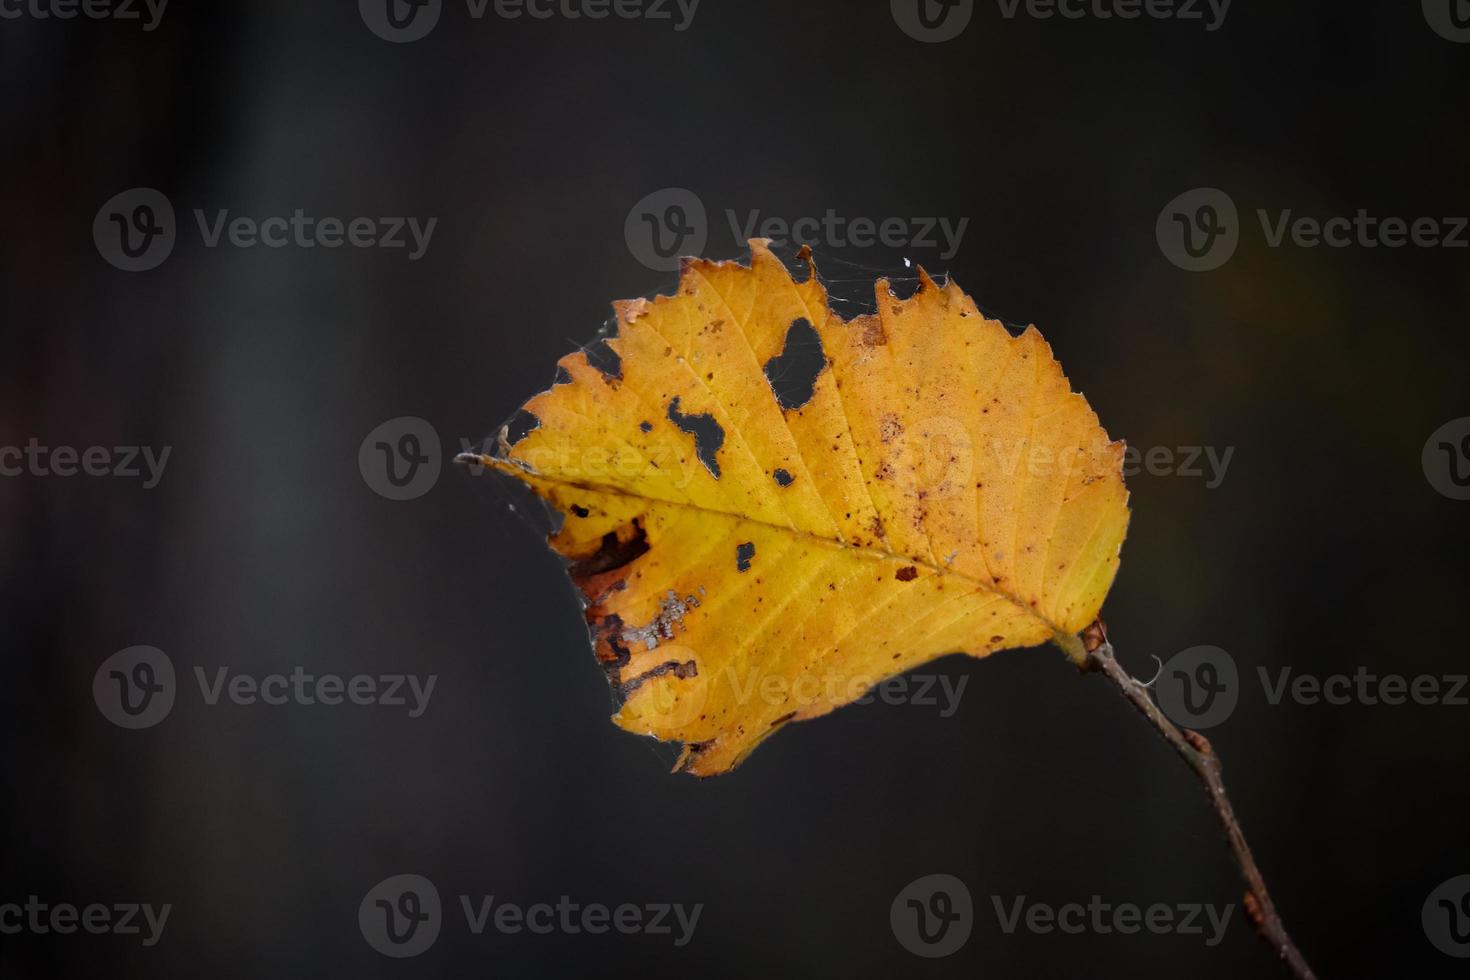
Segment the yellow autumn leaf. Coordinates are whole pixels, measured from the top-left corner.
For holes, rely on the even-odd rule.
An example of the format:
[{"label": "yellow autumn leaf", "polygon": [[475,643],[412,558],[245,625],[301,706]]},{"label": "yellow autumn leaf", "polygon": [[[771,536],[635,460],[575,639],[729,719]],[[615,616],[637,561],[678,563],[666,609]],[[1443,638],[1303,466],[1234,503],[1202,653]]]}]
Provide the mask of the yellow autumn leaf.
[{"label": "yellow autumn leaf", "polygon": [[[605,343],[618,356],[590,364],[585,351],[562,358],[559,382],[524,405],[537,426],[481,461],[524,481],[564,517],[550,541],[584,595],[596,654],[623,702],[613,721],[630,731],[685,743],[677,768],[704,776],[728,771],[776,729],[855,701],[882,680],[951,652],[976,656],[1053,641],[1080,658],[1079,632],[1096,617],[1116,572],[1128,517],[1121,444],[1111,441],[1034,326],[1015,337],[952,283],[940,286],[924,273],[912,298],[899,299],[882,279],[875,284],[876,313],[845,321],[833,312],[812,264],[799,282],[761,241],[754,241],[749,264],[686,260],[676,294],[615,303],[617,334]],[[802,354],[818,353],[816,375],[801,371]]]}]

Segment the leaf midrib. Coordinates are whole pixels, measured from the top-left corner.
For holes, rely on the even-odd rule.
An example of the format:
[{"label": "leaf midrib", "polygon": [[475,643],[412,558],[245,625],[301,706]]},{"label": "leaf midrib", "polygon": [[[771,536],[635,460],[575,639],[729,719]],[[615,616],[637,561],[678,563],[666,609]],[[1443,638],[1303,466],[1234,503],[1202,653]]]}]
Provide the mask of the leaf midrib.
[{"label": "leaf midrib", "polygon": [[522,473],[559,486],[576,488],[656,505],[727,517],[842,550],[873,556],[880,559],[906,562],[970,584],[978,591],[998,596],[1010,602],[1032,619],[1042,624],[1057,638],[1072,636],[1020,598],[986,581],[961,572],[949,566],[939,565],[925,559],[861,545],[807,531],[788,525],[783,526],[749,515],[629,492],[620,488],[594,482],[569,480],[534,471],[511,459],[480,454],[477,459],[484,465],[518,479]]}]

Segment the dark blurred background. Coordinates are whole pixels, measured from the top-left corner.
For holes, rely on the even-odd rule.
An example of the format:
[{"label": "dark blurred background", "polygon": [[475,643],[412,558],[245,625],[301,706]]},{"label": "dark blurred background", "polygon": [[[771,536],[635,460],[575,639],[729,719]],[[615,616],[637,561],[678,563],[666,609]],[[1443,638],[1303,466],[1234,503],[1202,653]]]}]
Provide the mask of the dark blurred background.
[{"label": "dark blurred background", "polygon": [[[571,587],[511,488],[448,463],[550,381],[555,359],[593,337],[614,299],[670,289],[676,277],[639,261],[636,205],[665,188],[687,188],[702,208],[706,255],[743,256],[729,217],[969,218],[959,248],[813,241],[834,278],[907,273],[905,258],[950,273],[991,313],[1039,326],[1110,432],[1137,447],[1234,447],[1219,483],[1164,468],[1130,477],[1133,523],[1106,613],[1121,659],[1139,676],[1194,645],[1220,646],[1240,668],[1239,706],[1208,734],[1285,922],[1322,977],[1463,976],[1420,921],[1430,892],[1470,869],[1469,706],[1270,703],[1256,672],[1463,674],[1470,503],[1439,490],[1420,459],[1431,433],[1470,412],[1464,379],[1470,290],[1466,248],[1270,245],[1255,212],[1446,219],[1470,214],[1469,44],[1453,40],[1466,4],[1432,4],[1238,3],[1216,18],[1040,18],[981,2],[958,37],[936,44],[911,36],[916,18],[883,2],[700,3],[691,21],[671,2],[665,18],[509,18],[445,0],[431,32],[396,44],[380,3],[169,4],[159,20],[39,17],[48,0],[6,0],[0,26],[1,447],[172,447],[160,480],[15,471],[0,480],[5,683],[0,685],[0,902],[172,904],[160,942],[119,935],[0,934],[0,977],[551,976],[572,970],[716,977],[1273,977],[1278,968],[1236,911],[1218,946],[1197,935],[1005,934],[991,901],[1238,904],[1241,888],[1206,800],[1183,765],[1102,679],[1081,677],[1050,647],[929,668],[967,686],[952,716],[918,703],[856,705],[774,737],[735,774],[705,782],[667,774],[673,751],[619,731]],[[458,895],[509,901],[704,905],[691,942],[655,935],[471,934]],[[193,669],[262,675],[309,673],[438,675],[428,708],[206,703]],[[287,216],[438,219],[427,248],[207,246],[194,215]],[[359,931],[358,906],[380,880],[407,872],[432,879],[445,905],[438,942],[411,960],[380,956]],[[974,899],[973,935],[953,956],[917,958],[890,929],[890,904],[911,881],[937,872],[959,877]],[[92,679],[109,656],[139,644],[164,650],[178,673],[176,704],[156,726],[126,731],[98,710]],[[1238,209],[1236,252],[1212,272],[1180,269],[1155,229],[1168,202],[1194,188],[1219,188]],[[410,500],[384,498],[356,459],[369,431],[410,415],[437,431],[439,479]],[[105,229],[149,214],[103,204],[133,188],[157,189],[177,214],[173,252],[149,271],[125,271]],[[399,21],[434,13],[393,0]]]}]

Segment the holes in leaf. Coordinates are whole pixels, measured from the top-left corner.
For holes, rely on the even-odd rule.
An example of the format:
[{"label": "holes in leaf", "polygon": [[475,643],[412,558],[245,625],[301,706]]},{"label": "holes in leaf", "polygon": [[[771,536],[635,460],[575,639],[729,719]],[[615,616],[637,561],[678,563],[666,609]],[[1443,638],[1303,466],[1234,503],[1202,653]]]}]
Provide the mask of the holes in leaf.
[{"label": "holes in leaf", "polygon": [[694,435],[696,453],[701,462],[715,479],[719,479],[721,474],[717,453],[724,443],[725,434],[723,429],[711,414],[705,413],[685,415],[679,410],[680,399],[677,395],[669,405],[667,416],[671,422],[683,432]]},{"label": "holes in leaf", "polygon": [[512,446],[519,442],[540,425],[539,417],[521,408],[505,425],[505,438],[508,444]]},{"label": "holes in leaf", "polygon": [[620,356],[607,344],[605,339],[598,339],[584,349],[585,356],[589,364],[595,368],[603,375],[605,380],[613,381],[622,379],[622,366]]},{"label": "holes in leaf", "polygon": [[820,338],[812,324],[805,318],[797,318],[788,328],[782,353],[766,362],[764,372],[779,404],[785,410],[799,409],[810,400],[814,392],[815,381],[827,363]]}]

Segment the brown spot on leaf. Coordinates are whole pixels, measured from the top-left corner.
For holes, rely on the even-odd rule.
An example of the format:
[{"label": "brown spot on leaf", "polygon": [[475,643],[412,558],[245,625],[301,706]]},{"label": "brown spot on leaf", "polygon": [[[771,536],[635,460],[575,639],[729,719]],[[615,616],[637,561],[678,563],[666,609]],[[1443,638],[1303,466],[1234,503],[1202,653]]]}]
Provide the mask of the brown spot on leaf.
[{"label": "brown spot on leaf", "polygon": [[862,317],[859,323],[861,329],[860,340],[865,346],[872,347],[886,345],[887,338],[880,319],[876,316]]},{"label": "brown spot on leaf", "polygon": [[692,660],[680,662],[671,660],[663,663],[641,674],[627,682],[618,685],[617,692],[620,696],[625,698],[649,679],[671,673],[681,679],[689,679],[698,675],[697,664]]},{"label": "brown spot on leaf", "polygon": [[621,667],[627,664],[631,656],[631,651],[622,641],[621,635],[625,625],[618,614],[612,613],[601,619],[591,623],[595,641],[594,656],[609,674],[611,680],[616,683],[616,676]]},{"label": "brown spot on leaf", "polygon": [[879,421],[879,435],[883,443],[889,443],[903,435],[904,428],[896,413],[887,413]]},{"label": "brown spot on leaf", "polygon": [[649,550],[646,533],[636,519],[631,526],[631,533],[621,538],[618,532],[609,532],[605,534],[598,549],[593,554],[571,561],[567,567],[568,574],[575,580],[590,578],[627,565]]}]

